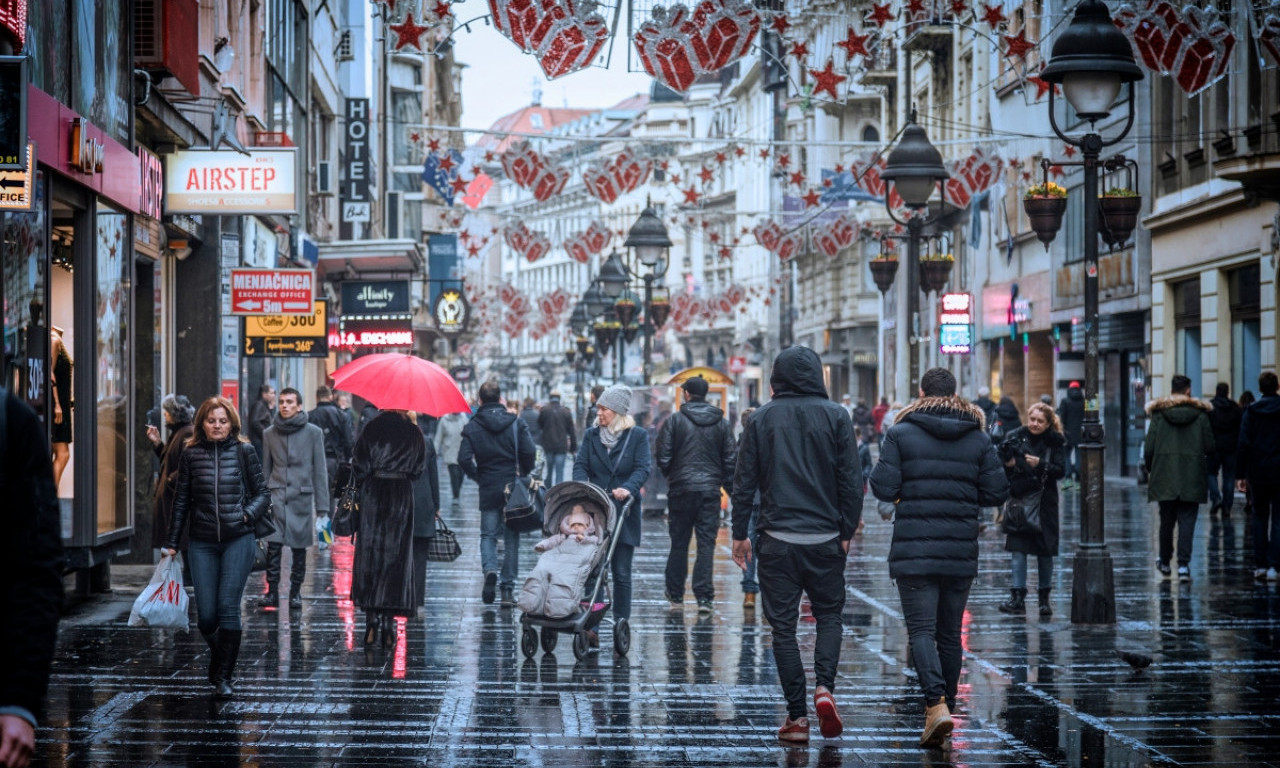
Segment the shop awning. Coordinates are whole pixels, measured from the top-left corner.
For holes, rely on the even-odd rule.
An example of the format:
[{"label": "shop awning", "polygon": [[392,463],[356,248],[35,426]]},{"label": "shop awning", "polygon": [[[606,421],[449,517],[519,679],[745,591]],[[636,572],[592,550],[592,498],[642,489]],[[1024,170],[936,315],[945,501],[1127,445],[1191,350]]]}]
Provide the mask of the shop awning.
[{"label": "shop awning", "polygon": [[425,265],[423,245],[412,239],[382,239],[378,240],[338,241],[319,244],[317,270],[324,278],[347,274],[352,277],[393,276],[406,277],[422,273]]}]

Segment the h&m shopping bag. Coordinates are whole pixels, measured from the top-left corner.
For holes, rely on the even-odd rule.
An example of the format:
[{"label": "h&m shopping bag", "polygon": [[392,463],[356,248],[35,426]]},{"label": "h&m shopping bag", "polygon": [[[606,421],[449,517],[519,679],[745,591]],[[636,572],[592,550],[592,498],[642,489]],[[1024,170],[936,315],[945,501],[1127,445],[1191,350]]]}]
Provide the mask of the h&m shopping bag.
[{"label": "h&m shopping bag", "polygon": [[183,585],[181,564],[176,556],[165,555],[160,560],[149,584],[136,599],[128,622],[130,626],[145,626],[155,628],[169,628],[188,631],[188,597]]}]

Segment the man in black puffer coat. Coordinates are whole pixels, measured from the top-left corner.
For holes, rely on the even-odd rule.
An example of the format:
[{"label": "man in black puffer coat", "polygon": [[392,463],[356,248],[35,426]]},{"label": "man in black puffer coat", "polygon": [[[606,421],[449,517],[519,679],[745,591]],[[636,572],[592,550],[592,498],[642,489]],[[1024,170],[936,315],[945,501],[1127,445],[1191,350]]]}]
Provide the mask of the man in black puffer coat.
[{"label": "man in black puffer coat", "polygon": [[696,533],[697,553],[694,567],[692,589],[701,614],[713,613],[714,588],[712,574],[716,535],[719,530],[721,490],[732,486],[736,450],[731,428],[722,411],[706,402],[708,383],[699,376],[686,380],[682,386],[687,398],[678,413],[666,420],[656,436],[655,460],[668,482],[668,521],[671,544],[665,570],[666,598],[675,608],[682,604],[688,568],[688,551],[691,536]]},{"label": "man in black puffer coat", "polygon": [[[509,608],[515,605],[514,584],[517,576],[521,534],[506,528],[503,521],[506,488],[518,475],[523,476],[532,471],[536,460],[536,448],[526,425],[502,405],[500,388],[497,382],[490,381],[483,384],[479,391],[481,406],[463,429],[458,462],[464,473],[478,484],[481,519],[481,563],[484,574],[482,602],[492,604],[500,577],[501,583],[502,605]],[[497,555],[497,538],[503,535],[504,551],[500,575]]]},{"label": "man in black puffer coat", "polygon": [[[1214,442],[1214,450],[1209,457],[1209,474],[1210,516],[1220,510],[1225,518],[1230,515],[1234,502],[1234,488],[1236,480],[1236,454],[1243,412],[1239,405],[1229,397],[1229,383],[1219,382],[1216,388],[1216,395],[1210,402],[1212,409],[1208,414]],[[1222,483],[1220,491],[1218,484],[1219,473]]]},{"label": "man in black puffer coat", "polygon": [[948,370],[934,367],[921,377],[920,398],[902,410],[887,434],[869,484],[878,500],[897,504],[889,560],[890,575],[897,583],[913,656],[928,711],[921,746],[939,747],[952,728],[950,709],[954,707],[962,661],[961,624],[970,587],[978,571],[980,508],[1001,505],[1009,496],[1009,485],[996,450],[986,432],[981,408],[956,396],[956,380]]}]

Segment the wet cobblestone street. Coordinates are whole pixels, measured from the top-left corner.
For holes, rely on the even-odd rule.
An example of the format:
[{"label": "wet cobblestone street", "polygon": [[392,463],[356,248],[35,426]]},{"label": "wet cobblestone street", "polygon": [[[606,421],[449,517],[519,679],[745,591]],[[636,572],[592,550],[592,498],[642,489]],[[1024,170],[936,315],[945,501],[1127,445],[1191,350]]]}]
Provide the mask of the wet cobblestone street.
[{"label": "wet cobblestone street", "polygon": [[[981,573],[969,601],[957,728],[948,751],[928,751],[917,747],[924,712],[907,655],[899,602],[885,563],[891,529],[868,502],[866,530],[850,550],[845,638],[835,693],[846,725],[841,739],[824,741],[816,731],[809,749],[784,749],[773,736],[785,712],[763,617],[741,607],[740,573],[730,560],[728,528],[721,527],[716,564],[716,614],[701,618],[690,596],[683,611],[668,610],[661,579],[668,545],[665,521],[648,517],[634,567],[637,588],[629,656],[613,656],[609,628],[601,628],[602,652],[577,662],[565,635],[554,652],[525,659],[519,648],[519,612],[481,604],[475,485],[467,483],[461,512],[444,514],[465,548],[458,562],[429,565],[426,607],[418,618],[401,623],[393,650],[363,648],[364,616],[347,601],[352,550],[345,542],[313,555],[302,612],[262,612],[247,600],[236,699],[216,702],[205,679],[209,651],[198,634],[127,627],[129,609],[150,568],[116,567],[114,593],[75,605],[62,625],[46,721],[38,733],[39,766],[589,766],[925,765],[1006,766],[1280,765],[1280,586],[1251,580],[1252,559],[1247,520],[1238,507],[1227,522],[1209,518],[1202,505],[1190,584],[1162,581],[1154,568],[1155,516],[1142,488],[1110,480],[1107,493],[1107,535],[1115,570],[1118,623],[1113,627],[1075,627],[1069,622],[1071,571],[1079,503],[1074,492],[1064,494],[1063,555],[1056,564],[1053,619],[1003,616],[995,607],[1008,596],[1008,557],[994,528],[983,534]],[[1116,647],[1149,653],[1155,664],[1138,673],[1113,653]],[[802,623],[800,637],[806,660],[811,662],[812,624]],[[533,567],[532,550],[521,556],[521,574]],[[262,592],[261,576],[253,575],[249,596]]]}]

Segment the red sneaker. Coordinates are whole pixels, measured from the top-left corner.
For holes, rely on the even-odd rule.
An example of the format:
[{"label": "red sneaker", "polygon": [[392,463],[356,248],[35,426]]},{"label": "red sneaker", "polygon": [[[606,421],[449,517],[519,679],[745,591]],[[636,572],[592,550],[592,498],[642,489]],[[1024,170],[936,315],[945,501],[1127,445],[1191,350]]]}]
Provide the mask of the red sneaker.
[{"label": "red sneaker", "polygon": [[798,743],[807,743],[809,740],[809,723],[807,717],[803,717],[793,720],[789,716],[778,731],[777,734],[778,739],[785,742]]},{"label": "red sneaker", "polygon": [[814,701],[821,733],[824,738],[835,738],[841,735],[843,727],[832,693],[824,687],[820,687],[815,692]]}]

